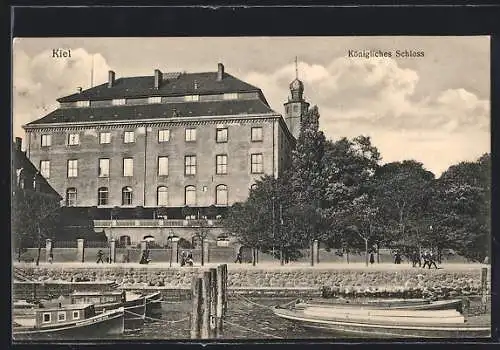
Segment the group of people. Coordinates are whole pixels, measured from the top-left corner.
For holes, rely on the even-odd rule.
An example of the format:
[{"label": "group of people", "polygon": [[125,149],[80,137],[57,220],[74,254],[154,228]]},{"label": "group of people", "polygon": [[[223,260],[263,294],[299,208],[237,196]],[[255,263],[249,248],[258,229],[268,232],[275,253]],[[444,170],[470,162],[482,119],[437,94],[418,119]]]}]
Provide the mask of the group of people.
[{"label": "group of people", "polygon": [[[438,270],[438,267],[436,263],[436,258],[433,253],[432,251],[424,251],[421,256],[418,252],[414,252],[411,257],[413,267],[414,267],[418,264],[419,267],[421,267],[425,268],[427,266],[430,270],[432,266],[433,267]],[[423,265],[422,263],[423,260]]]},{"label": "group of people", "polygon": [[180,266],[193,266],[194,262],[192,253],[191,251],[187,252],[186,251],[182,251],[181,253]]}]

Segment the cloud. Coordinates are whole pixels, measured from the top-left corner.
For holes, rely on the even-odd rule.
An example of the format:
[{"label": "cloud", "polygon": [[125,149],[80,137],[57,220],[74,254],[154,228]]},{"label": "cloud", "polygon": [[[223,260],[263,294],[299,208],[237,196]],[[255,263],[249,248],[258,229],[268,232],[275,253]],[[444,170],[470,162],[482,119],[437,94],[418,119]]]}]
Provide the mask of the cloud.
[{"label": "cloud", "polygon": [[[56,99],[63,96],[76,92],[77,87],[89,88],[92,66],[94,66],[94,86],[106,81],[109,68],[105,58],[99,54],[91,54],[83,48],[71,49],[71,58],[52,58],[52,50],[46,50],[32,57],[28,56],[23,50],[13,50],[13,123],[14,135],[23,135],[22,125],[39,118],[50,112],[57,107]],[[86,86],[81,83],[87,82]]]}]

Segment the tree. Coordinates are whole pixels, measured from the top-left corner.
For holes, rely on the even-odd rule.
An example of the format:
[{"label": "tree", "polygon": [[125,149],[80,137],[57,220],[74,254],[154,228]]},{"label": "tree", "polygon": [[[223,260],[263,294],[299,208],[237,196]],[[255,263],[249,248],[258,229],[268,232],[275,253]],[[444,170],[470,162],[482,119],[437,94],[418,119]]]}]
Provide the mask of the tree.
[{"label": "tree", "polygon": [[490,236],[491,232],[490,221],[491,214],[490,210],[491,206],[491,162],[489,154],[485,154],[475,162],[463,162],[449,167],[436,182],[433,200],[434,214],[432,220],[432,232],[429,238],[436,241],[436,237],[447,237],[446,244],[471,261],[482,261],[486,256],[490,256]]},{"label": "tree", "polygon": [[374,184],[376,200],[376,204],[379,208],[381,217],[386,224],[384,228],[386,234],[386,242],[392,242],[392,246],[407,248],[410,242],[420,243],[415,240],[415,227],[422,224],[425,220],[430,209],[429,205],[432,194],[432,182],[434,179],[434,174],[424,169],[421,163],[411,160],[404,160],[406,161],[388,163],[377,169],[374,179]]}]

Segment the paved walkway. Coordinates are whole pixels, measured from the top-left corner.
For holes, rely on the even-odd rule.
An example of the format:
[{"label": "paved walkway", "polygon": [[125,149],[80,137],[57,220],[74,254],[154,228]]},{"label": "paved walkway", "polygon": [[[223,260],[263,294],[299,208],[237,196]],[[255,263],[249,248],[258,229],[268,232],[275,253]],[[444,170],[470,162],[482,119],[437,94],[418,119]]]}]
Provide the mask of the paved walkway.
[{"label": "paved walkway", "polygon": [[[290,263],[282,266],[278,263],[266,262],[254,265],[246,263],[246,264],[227,263],[229,270],[295,270],[299,269],[330,270],[337,270],[392,271],[423,269],[418,267],[413,268],[411,264],[400,264],[386,263],[376,264],[366,267],[364,263],[322,263],[312,266],[308,263]],[[129,268],[166,269],[170,268],[169,262],[153,262],[147,265],[136,263],[97,264],[94,262],[87,262],[83,263],[75,262],[57,262],[51,263],[41,262],[39,267],[49,267],[53,269],[92,268]],[[490,267],[490,265],[475,263],[443,263],[438,268],[450,271],[458,271],[477,270],[483,267]],[[35,267],[35,263],[20,263],[14,262],[14,267]],[[216,267],[222,263],[206,263],[204,268]],[[173,263],[171,268],[180,268],[179,264]],[[196,264],[194,268],[200,268],[200,264]],[[184,270],[190,267],[183,267]]]}]

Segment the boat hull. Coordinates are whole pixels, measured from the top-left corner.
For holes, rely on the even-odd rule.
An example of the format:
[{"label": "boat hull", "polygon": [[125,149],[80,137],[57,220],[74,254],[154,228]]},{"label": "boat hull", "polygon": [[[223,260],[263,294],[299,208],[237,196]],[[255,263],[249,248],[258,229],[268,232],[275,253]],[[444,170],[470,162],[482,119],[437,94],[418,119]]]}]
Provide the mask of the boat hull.
[{"label": "boat hull", "polygon": [[161,313],[162,312],[161,303],[162,298],[161,293],[162,292],[155,292],[149,294],[145,296],[146,304],[146,316],[150,316],[149,317],[157,315]]},{"label": "boat hull", "polygon": [[409,300],[407,301],[403,300],[396,302],[385,301],[369,302],[348,302],[341,300],[337,301],[335,300],[329,301],[327,298],[325,301],[318,299],[314,299],[306,302],[300,302],[296,304],[297,308],[313,307],[330,308],[345,307],[360,308],[389,309],[394,310],[398,309],[411,310],[445,310],[452,309],[460,311],[462,303],[462,300],[443,300],[431,302],[427,300]]},{"label": "boat hull", "polygon": [[125,331],[134,331],[142,329],[144,325],[146,313],[146,302],[144,297],[140,297],[133,300],[128,300],[123,303],[123,306],[125,310]]},{"label": "boat hull", "polygon": [[124,309],[113,310],[78,322],[67,323],[63,325],[56,325],[52,328],[40,329],[27,329],[27,327],[13,328],[13,341],[26,340],[70,340],[109,339],[117,338],[124,333]]},{"label": "boat hull", "polygon": [[275,308],[273,313],[282,318],[287,319],[306,328],[318,330],[340,336],[345,335],[379,338],[486,338],[491,336],[491,331],[490,327],[482,326],[467,326],[467,324],[445,325],[430,325],[420,324],[416,325],[387,322],[383,324],[369,321],[353,321],[330,319],[322,317],[314,317],[305,315],[301,310],[294,310]]}]

